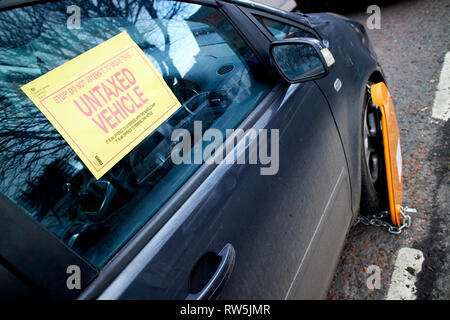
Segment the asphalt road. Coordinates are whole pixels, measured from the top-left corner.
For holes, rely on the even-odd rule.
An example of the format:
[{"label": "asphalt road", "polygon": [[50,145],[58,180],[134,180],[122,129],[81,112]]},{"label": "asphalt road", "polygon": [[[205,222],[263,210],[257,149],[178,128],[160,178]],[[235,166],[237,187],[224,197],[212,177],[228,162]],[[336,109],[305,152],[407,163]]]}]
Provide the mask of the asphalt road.
[{"label": "asphalt road", "polygon": [[[334,279],[329,290],[328,299],[384,299],[388,298],[423,299],[449,299],[449,239],[450,195],[449,150],[450,126],[449,121],[433,116],[433,109],[449,107],[448,92],[448,70],[441,75],[445,57],[450,50],[449,32],[450,0],[403,0],[381,5],[381,28],[368,31],[387,79],[397,112],[402,140],[404,186],[404,205],[416,208],[418,212],[412,215],[412,226],[399,235],[389,234],[386,229],[359,224],[350,230]],[[369,15],[364,7],[352,12],[348,9],[333,9],[366,25]],[[415,252],[411,263],[415,263],[416,267],[408,266],[407,252]],[[372,275],[379,276],[379,286],[375,285]],[[395,290],[405,291],[403,295],[391,295]],[[440,101],[435,102],[439,87],[441,91]],[[398,279],[398,275],[408,278],[405,283]],[[375,269],[379,270],[379,274],[370,274]],[[408,250],[404,248],[413,248],[420,251]]]}]

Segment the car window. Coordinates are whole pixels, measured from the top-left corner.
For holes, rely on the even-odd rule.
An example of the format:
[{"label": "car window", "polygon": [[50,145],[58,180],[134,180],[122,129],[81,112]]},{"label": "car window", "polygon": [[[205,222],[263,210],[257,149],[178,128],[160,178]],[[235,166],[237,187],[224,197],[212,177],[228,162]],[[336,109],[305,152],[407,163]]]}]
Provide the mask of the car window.
[{"label": "car window", "polygon": [[315,36],[311,33],[290,25],[263,17],[258,17],[259,22],[278,40],[283,40],[292,38],[303,37],[310,37],[315,38]]},{"label": "car window", "polygon": [[[265,79],[262,66],[253,53],[231,25],[216,8],[194,4],[169,1],[135,1],[119,0],[108,2],[92,0],[72,0],[39,4],[0,12],[0,191],[21,207],[43,226],[58,237],[93,265],[100,268],[126,243],[189,178],[202,164],[173,164],[169,156],[172,148],[171,133],[179,127],[193,132],[194,121],[202,121],[203,132],[210,126],[224,131],[238,126],[272,87]],[[125,30],[131,36],[157,68],[183,106],[100,179],[96,180],[57,131],[21,90],[21,86]],[[74,5],[80,9],[80,27],[68,28],[68,7]]]}]

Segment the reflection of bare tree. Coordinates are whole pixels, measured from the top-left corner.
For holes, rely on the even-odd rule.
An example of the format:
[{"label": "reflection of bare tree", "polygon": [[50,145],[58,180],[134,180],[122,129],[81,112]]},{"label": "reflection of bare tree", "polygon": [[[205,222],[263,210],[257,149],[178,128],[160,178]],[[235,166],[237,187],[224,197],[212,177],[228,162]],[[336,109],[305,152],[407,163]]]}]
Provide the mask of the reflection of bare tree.
[{"label": "reflection of bare tree", "polygon": [[[26,43],[31,39],[33,39],[41,34],[42,30],[42,24],[43,18],[40,13],[29,7],[26,7],[19,11],[13,12],[7,11],[2,13],[0,21],[0,28],[1,32],[0,41],[0,47],[4,48],[20,46]],[[25,25],[28,29],[28,33],[23,35],[19,32]]]},{"label": "reflection of bare tree", "polygon": [[1,188],[6,191],[13,192],[24,183],[32,181],[34,176],[40,172],[39,167],[47,162],[50,155],[60,155],[62,160],[72,156],[72,152],[67,144],[38,109],[30,103],[25,103],[6,90],[0,94],[0,104],[2,107],[0,111],[0,172]]},{"label": "reflection of bare tree", "polygon": [[[0,190],[8,195],[17,197],[17,192],[31,196],[42,180],[39,176],[47,174],[55,166],[54,159],[65,163],[69,160],[78,161],[76,156],[68,145],[38,109],[21,93],[20,86],[82,53],[126,29],[147,54],[156,56],[161,72],[170,86],[183,82],[169,55],[171,41],[168,29],[168,20],[181,15],[187,15],[183,11],[184,4],[179,2],[126,0],[109,1],[103,0],[72,0],[69,4],[64,1],[33,6],[0,13]],[[81,9],[82,17],[82,30],[68,30],[66,26],[67,16],[66,11],[67,5],[78,5]],[[139,28],[135,26],[140,23],[150,28]],[[160,39],[153,43],[150,39]],[[85,25],[83,21],[91,21]],[[28,201],[34,201],[33,196]]]}]

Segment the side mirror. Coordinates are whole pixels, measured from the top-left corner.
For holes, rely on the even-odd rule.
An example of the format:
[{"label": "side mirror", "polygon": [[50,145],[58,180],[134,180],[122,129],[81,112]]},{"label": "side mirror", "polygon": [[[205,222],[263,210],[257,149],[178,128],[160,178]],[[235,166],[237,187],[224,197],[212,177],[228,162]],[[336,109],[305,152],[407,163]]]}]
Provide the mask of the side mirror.
[{"label": "side mirror", "polygon": [[276,66],[285,79],[291,83],[296,83],[316,79],[325,76],[335,62],[334,58],[330,50],[323,45],[319,40],[311,38],[296,38],[298,39],[278,41],[273,42],[270,47],[270,54]]}]

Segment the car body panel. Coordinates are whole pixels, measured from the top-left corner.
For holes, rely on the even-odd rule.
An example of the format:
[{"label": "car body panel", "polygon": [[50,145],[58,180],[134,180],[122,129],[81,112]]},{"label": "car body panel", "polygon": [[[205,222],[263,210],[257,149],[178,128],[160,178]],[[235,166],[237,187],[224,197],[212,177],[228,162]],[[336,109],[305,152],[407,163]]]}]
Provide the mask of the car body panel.
[{"label": "car body panel", "polygon": [[[58,240],[54,235],[49,233],[32,218],[8,199],[0,194],[0,262],[4,269],[0,273],[0,284],[1,282],[0,299],[10,299],[19,298],[23,295],[31,298],[36,295],[42,298],[47,297],[55,299],[75,299],[78,295],[77,291],[67,290],[67,267],[73,265],[77,266],[81,276],[80,281],[83,285],[89,283],[95,278],[97,271],[78,255],[74,255],[68,250],[67,246]],[[18,282],[22,283],[23,289],[21,293],[16,287]],[[34,246],[38,246],[41,250],[36,250]],[[48,291],[41,290],[47,286]]]},{"label": "car body panel", "polygon": [[[324,289],[313,292],[310,287],[306,292],[298,280],[304,278],[306,269],[317,254],[321,256],[330,252],[338,253],[343,241],[326,241],[324,237],[331,240],[337,233],[323,233],[331,227],[329,219],[340,221],[340,227],[348,226],[352,216],[350,205],[350,190],[345,160],[337,131],[326,102],[314,82],[289,86],[257,122],[253,128],[280,128],[280,172],[273,176],[260,176],[258,165],[219,165],[178,211],[100,297],[102,299],[183,299],[189,294],[187,285],[190,272],[196,261],[207,252],[218,252],[229,242],[236,249],[236,263],[230,279],[220,298],[227,299],[276,299],[310,297],[322,299]],[[329,278],[335,268],[332,264],[323,264],[318,275]],[[321,134],[309,135],[313,127]],[[345,232],[338,232],[342,238]]]},{"label": "car body panel", "polygon": [[[383,79],[381,68],[377,62],[375,54],[370,49],[370,43],[362,25],[346,18],[331,14],[320,13],[308,15],[311,24],[315,29],[329,44],[329,48],[336,61],[334,66],[327,77],[315,80],[329,101],[332,112],[340,133],[347,159],[352,189],[352,208],[355,215],[359,210],[359,205],[361,194],[360,187],[361,183],[360,172],[361,164],[360,154],[362,139],[361,133],[362,105],[365,97],[366,86],[374,73],[378,74],[377,80]],[[336,90],[335,85],[338,80],[340,84],[339,90]]]},{"label": "car body panel", "polygon": [[[260,166],[250,165],[204,164],[128,242],[102,270],[89,270],[89,284],[77,299],[186,299],[189,294],[189,277],[198,260],[208,252],[219,253],[229,242],[235,248],[236,256],[234,268],[227,283],[222,289],[219,297],[225,299],[285,299],[324,298],[335,269],[346,234],[358,212],[360,196],[360,140],[362,105],[366,84],[374,73],[383,74],[361,28],[357,23],[329,14],[306,15],[299,13],[288,13],[248,2],[232,1],[192,1],[217,6],[230,21],[264,65],[273,82],[279,83],[239,127],[245,129],[280,129],[280,161],[278,174],[271,176],[260,176]],[[298,84],[287,84],[278,72],[269,55],[270,35],[252,15],[257,13],[313,31],[318,38],[327,42],[336,62],[328,75],[321,79]],[[341,84],[338,91],[335,85],[338,78]]]}]

